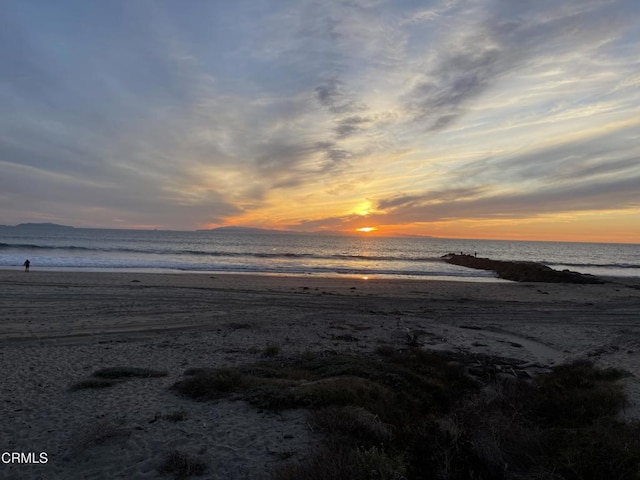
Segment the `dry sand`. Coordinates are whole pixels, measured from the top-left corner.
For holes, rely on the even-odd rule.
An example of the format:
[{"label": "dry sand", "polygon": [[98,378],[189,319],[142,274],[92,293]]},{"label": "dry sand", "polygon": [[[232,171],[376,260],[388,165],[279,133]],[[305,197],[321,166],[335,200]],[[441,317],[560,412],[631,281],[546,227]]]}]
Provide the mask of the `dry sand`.
[{"label": "dry sand", "polygon": [[[486,354],[514,358],[542,368],[576,358],[590,357],[600,365],[621,367],[634,375],[626,383],[632,401],[625,413],[628,417],[640,417],[640,291],[637,279],[598,285],[531,284],[372,279],[193,274],[23,272],[0,270],[0,409],[0,452],[47,452],[47,464],[0,464],[0,478],[168,478],[155,470],[167,452],[178,450],[193,454],[208,463],[207,479],[268,479],[268,469],[284,458],[299,458],[320,439],[307,425],[305,411],[268,412],[258,410],[241,401],[195,402],[167,390],[190,367],[239,365],[259,360],[266,345],[279,345],[282,358],[308,351],[371,352],[379,345],[406,346],[408,332],[419,331],[424,348]],[[86,378],[98,368],[128,366],[167,370],[167,377],[132,380],[109,388],[69,391],[69,386]],[[184,419],[172,422],[166,416],[178,413]]]}]

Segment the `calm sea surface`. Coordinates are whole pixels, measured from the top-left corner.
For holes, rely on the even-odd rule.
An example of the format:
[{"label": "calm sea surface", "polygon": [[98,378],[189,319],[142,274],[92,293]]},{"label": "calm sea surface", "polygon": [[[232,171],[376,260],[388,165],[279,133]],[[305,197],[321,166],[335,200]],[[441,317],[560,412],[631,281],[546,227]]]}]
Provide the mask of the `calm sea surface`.
[{"label": "calm sea surface", "polygon": [[556,269],[566,269],[599,275],[640,277],[640,245],[475,240],[422,238],[383,238],[371,236],[330,236],[302,234],[243,233],[224,231],[193,232],[81,229],[0,227],[0,268],[20,268],[26,258],[30,258],[32,270],[121,271],[223,272],[277,274],[311,274],[329,276],[411,277],[487,281],[493,281],[493,273],[450,265],[442,261],[441,257],[450,252],[476,253],[480,256],[505,260],[523,260],[540,262]]}]

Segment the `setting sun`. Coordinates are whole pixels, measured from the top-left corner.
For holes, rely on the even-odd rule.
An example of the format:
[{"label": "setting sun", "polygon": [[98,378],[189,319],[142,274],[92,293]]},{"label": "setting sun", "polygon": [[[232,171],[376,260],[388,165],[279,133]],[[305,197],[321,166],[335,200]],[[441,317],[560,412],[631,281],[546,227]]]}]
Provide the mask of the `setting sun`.
[{"label": "setting sun", "polygon": [[360,232],[364,232],[366,233],[371,232],[377,230],[375,227],[363,227],[361,228],[355,229]]}]

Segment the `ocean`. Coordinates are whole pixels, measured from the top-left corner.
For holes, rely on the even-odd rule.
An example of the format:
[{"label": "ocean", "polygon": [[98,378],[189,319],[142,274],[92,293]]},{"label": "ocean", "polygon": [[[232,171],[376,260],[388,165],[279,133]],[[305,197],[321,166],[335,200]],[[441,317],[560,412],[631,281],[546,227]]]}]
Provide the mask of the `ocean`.
[{"label": "ocean", "polygon": [[227,230],[199,231],[160,231],[69,228],[39,226],[35,227],[0,227],[0,269],[21,269],[26,258],[30,259],[32,271],[38,270],[253,273],[262,274],[415,278],[477,281],[498,281],[492,272],[469,269],[445,263],[441,257],[450,252],[463,252],[500,260],[520,260],[540,262],[556,269],[567,269],[583,273],[606,276],[640,277],[640,244],[618,244],[449,239],[418,237],[393,238],[369,236],[343,236]]}]

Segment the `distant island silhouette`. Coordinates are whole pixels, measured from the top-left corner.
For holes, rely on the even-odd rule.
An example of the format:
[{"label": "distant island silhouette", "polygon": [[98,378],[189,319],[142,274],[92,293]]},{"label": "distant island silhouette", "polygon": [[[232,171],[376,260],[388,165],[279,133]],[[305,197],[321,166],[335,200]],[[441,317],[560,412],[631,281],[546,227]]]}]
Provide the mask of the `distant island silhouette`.
[{"label": "distant island silhouette", "polygon": [[22,223],[14,226],[8,225],[2,225],[2,227],[7,228],[19,228],[38,229],[42,228],[43,229],[75,229],[76,227],[58,224],[44,222],[46,223]]}]

